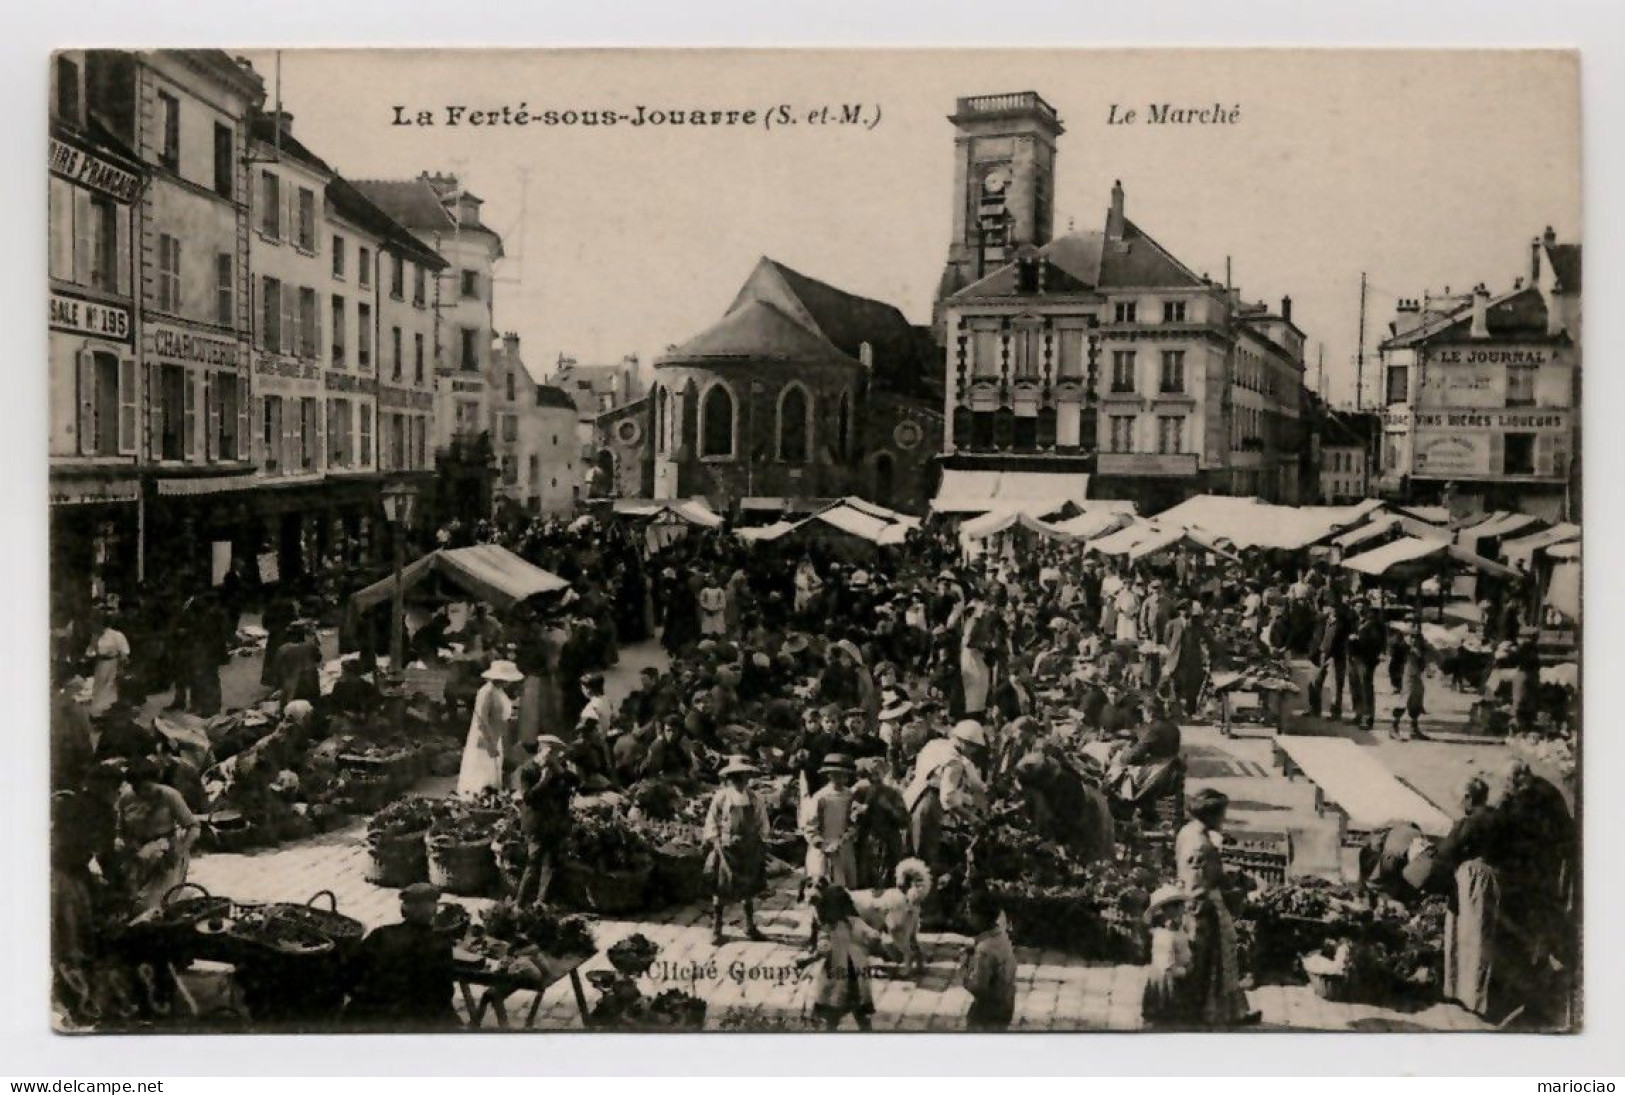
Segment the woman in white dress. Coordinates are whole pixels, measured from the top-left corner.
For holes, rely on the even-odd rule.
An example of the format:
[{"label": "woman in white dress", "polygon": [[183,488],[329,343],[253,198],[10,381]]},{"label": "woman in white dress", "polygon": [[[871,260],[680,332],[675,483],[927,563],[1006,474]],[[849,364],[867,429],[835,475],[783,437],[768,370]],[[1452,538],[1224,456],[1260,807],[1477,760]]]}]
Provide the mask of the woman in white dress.
[{"label": "woman in white dress", "polygon": [[1120,642],[1139,642],[1138,618],[1141,601],[1138,585],[1124,584],[1115,596],[1116,620],[1115,639]]},{"label": "woman in white dress", "polygon": [[486,682],[477,693],[456,787],[457,795],[471,797],[490,789],[500,789],[502,785],[504,744],[510,722],[514,715],[514,704],[509,692],[525,678],[515,664],[507,660],[497,660],[481,675]]},{"label": "woman in white dress", "polygon": [[119,697],[119,681],[125,665],[131,654],[131,648],[125,635],[113,627],[110,621],[97,616],[91,623],[96,636],[86,653],[94,662],[89,713],[92,717],[100,717],[117,702]]}]

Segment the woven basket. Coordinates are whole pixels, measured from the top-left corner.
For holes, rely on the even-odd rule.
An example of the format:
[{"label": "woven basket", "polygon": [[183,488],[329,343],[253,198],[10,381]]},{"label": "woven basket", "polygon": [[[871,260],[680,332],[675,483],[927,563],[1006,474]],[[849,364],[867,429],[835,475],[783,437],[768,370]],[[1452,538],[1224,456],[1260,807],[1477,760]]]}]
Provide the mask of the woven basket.
[{"label": "woven basket", "polygon": [[493,891],[498,881],[496,864],[490,841],[463,843],[448,838],[431,836],[427,843],[428,880],[443,891],[462,896],[484,896]]},{"label": "woven basket", "polygon": [[493,845],[492,849],[500,886],[501,896],[510,898],[516,895],[526,867],[525,847],[522,841],[510,841],[502,845]]},{"label": "woven basket", "polygon": [[653,870],[653,863],[627,871],[607,871],[595,870],[570,861],[561,863],[561,873],[570,884],[570,888],[581,895],[583,905],[593,911],[604,914],[616,914],[640,910],[645,906],[649,881]]},{"label": "woven basket", "polygon": [[683,851],[665,847],[655,850],[652,877],[654,887],[670,904],[688,904],[706,897],[707,885],[704,870],[705,854],[697,850]]},{"label": "woven basket", "polygon": [[391,836],[373,835],[369,837],[369,865],[365,875],[366,880],[380,886],[399,888],[429,880],[429,871],[425,832]]}]

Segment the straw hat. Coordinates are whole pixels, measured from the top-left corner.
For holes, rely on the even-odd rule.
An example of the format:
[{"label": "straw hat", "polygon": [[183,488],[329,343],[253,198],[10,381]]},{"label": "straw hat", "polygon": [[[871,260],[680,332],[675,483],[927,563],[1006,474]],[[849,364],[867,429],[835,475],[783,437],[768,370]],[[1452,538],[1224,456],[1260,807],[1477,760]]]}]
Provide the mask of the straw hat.
[{"label": "straw hat", "polygon": [[955,741],[984,747],[987,743],[986,733],[981,723],[973,719],[966,719],[957,723],[950,732],[950,738]]},{"label": "straw hat", "polygon": [[756,775],[757,769],[743,755],[733,755],[728,762],[719,772],[720,778],[727,778],[734,775]]},{"label": "straw hat", "polygon": [[878,716],[881,721],[892,721],[903,718],[914,709],[914,705],[906,696],[896,689],[888,688],[882,692],[882,707]]},{"label": "straw hat", "polygon": [[1173,904],[1183,904],[1188,900],[1187,895],[1183,888],[1176,884],[1164,884],[1154,891],[1151,896],[1149,905],[1145,913],[1147,919],[1154,917],[1161,909]]},{"label": "straw hat", "polygon": [[851,588],[865,588],[869,586],[870,582],[870,576],[866,570],[859,570],[851,575],[848,583]]},{"label": "straw hat", "polygon": [[849,774],[853,773],[854,769],[851,759],[847,755],[840,753],[831,753],[826,755],[818,771],[821,773],[842,772]]},{"label": "straw hat", "polygon": [[495,661],[481,675],[483,679],[500,682],[511,683],[521,682],[525,676],[511,660],[500,659]]}]

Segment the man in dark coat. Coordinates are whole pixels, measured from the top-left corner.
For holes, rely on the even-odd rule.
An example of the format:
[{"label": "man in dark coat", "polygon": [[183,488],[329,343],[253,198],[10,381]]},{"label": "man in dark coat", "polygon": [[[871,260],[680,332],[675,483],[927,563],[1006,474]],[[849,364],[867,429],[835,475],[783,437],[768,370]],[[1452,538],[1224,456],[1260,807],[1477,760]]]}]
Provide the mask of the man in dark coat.
[{"label": "man in dark coat", "polygon": [[440,892],[428,883],[414,883],[401,891],[401,922],[376,928],[363,940],[355,957],[346,1017],[359,1026],[392,1032],[428,1031],[455,1028],[457,1021],[453,1007],[454,977],[451,939],[432,930]]},{"label": "man in dark coat", "polygon": [[519,770],[520,804],[520,827],[526,846],[526,865],[515,895],[516,903],[522,907],[534,903],[546,903],[559,854],[572,826],[571,803],[580,783],[564,759],[567,748],[562,740],[552,735],[544,735],[524,747],[536,752]]},{"label": "man in dark coat", "polygon": [[1386,646],[1386,636],[1384,624],[1369,602],[1362,602],[1349,646],[1349,664],[1351,676],[1351,700],[1356,723],[1367,730],[1373,729],[1375,717],[1375,675]]}]

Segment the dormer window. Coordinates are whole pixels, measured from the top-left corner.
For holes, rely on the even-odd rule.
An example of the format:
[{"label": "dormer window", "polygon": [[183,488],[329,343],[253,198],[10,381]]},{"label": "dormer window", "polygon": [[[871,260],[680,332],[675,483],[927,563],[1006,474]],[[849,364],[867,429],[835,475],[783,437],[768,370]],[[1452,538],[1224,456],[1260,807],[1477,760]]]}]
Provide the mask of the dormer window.
[{"label": "dormer window", "polygon": [[1186,321],[1186,301],[1165,301],[1163,305],[1163,323],[1182,323]]},{"label": "dormer window", "polygon": [[1132,301],[1114,303],[1114,322],[1119,323],[1137,323],[1137,303]]}]

